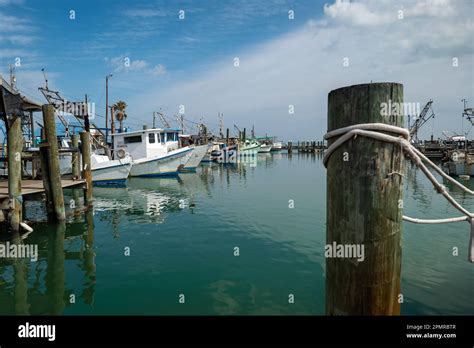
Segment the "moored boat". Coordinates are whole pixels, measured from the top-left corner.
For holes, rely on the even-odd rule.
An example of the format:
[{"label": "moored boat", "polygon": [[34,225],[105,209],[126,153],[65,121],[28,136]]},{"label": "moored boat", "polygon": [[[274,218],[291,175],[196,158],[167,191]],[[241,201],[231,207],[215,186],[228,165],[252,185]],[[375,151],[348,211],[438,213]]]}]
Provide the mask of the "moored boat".
[{"label": "moored boat", "polygon": [[148,177],[172,175],[177,175],[180,168],[184,168],[190,159],[195,148],[190,146],[179,147],[179,129],[165,129],[155,128],[153,129],[144,129],[140,131],[113,134],[115,154],[117,158],[121,159],[128,155],[132,156],[132,167],[130,172],[130,176],[135,177]]},{"label": "moored boat", "polygon": [[261,144],[261,145],[258,149],[258,153],[269,153],[271,151],[272,147],[272,145],[270,144]]},{"label": "moored boat", "polygon": [[282,143],[277,141],[275,142],[273,142],[272,146],[271,151],[278,151],[282,150]]}]

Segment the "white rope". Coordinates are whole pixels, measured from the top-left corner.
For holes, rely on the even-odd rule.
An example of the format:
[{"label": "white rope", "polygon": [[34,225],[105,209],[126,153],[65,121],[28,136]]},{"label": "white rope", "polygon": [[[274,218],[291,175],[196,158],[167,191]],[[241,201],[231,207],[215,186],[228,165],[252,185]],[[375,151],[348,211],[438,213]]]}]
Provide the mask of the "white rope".
[{"label": "white rope", "polygon": [[[409,155],[412,160],[423,172],[434,186],[438,193],[440,193],[457,209],[466,216],[443,219],[420,219],[403,216],[404,220],[414,223],[423,224],[437,224],[464,221],[474,222],[474,213],[470,212],[463,207],[447,192],[445,186],[439,183],[423,162],[424,161],[440,175],[467,193],[474,195],[474,191],[469,189],[445,173],[435,164],[413,146],[409,141],[409,132],[404,128],[378,123],[372,123],[368,124],[359,124],[341,128],[327,133],[324,137],[326,140],[339,135],[341,136],[329,146],[324,157],[323,162],[326,167],[329,159],[335,150],[345,142],[354,137],[354,139],[359,135],[378,140],[395,144],[399,144],[404,151]],[[388,132],[398,134],[398,137],[379,132]],[[400,174],[393,171],[391,174]]]}]

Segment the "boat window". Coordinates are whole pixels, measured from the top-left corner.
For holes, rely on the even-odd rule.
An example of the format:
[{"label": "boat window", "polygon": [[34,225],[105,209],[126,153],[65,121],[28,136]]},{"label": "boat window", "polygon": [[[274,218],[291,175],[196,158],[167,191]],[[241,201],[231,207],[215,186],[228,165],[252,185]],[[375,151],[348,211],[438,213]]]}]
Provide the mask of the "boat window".
[{"label": "boat window", "polygon": [[124,143],[126,144],[133,143],[137,143],[142,141],[142,139],[141,135],[136,135],[138,136],[130,136],[124,137]]},{"label": "boat window", "polygon": [[155,143],[155,133],[149,133],[149,142],[150,144]]},{"label": "boat window", "polygon": [[174,136],[175,133],[168,132],[167,135],[167,139],[168,143],[170,141],[175,141]]},{"label": "boat window", "polygon": [[160,139],[161,139],[161,143],[164,144],[165,142],[165,133],[159,133]]}]

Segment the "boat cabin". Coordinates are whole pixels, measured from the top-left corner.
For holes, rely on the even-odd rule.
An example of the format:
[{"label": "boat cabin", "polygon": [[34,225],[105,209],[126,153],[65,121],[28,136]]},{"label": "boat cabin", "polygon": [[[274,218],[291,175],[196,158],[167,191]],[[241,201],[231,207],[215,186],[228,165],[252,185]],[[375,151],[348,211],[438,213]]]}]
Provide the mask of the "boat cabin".
[{"label": "boat cabin", "polygon": [[133,159],[148,158],[165,155],[169,152],[178,148],[179,146],[179,129],[166,129],[157,128],[153,129],[144,129],[144,130],[113,134],[114,154],[119,158],[123,158],[128,153]]}]

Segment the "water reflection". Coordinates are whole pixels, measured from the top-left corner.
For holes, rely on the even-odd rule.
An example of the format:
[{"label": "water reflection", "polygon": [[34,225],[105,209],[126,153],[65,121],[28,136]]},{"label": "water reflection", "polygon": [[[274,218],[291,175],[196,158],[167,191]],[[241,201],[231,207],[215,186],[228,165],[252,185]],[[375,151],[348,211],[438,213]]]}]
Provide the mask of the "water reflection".
[{"label": "water reflection", "polygon": [[[93,247],[94,240],[92,215],[91,211],[83,216],[84,221],[71,223],[67,225],[64,223],[50,224],[44,233],[31,233],[25,238],[19,235],[4,236],[3,245],[13,244],[38,245],[38,259],[34,262],[27,258],[0,258],[0,315],[58,315],[63,313],[66,307],[77,303],[77,293],[72,289],[66,288],[66,276],[69,272],[77,279],[83,278],[81,298],[84,304],[92,305],[95,291],[95,266],[94,262],[95,254]],[[80,266],[81,274],[77,274],[77,268],[65,268],[70,259]],[[79,252],[73,247],[79,243]]]}]

